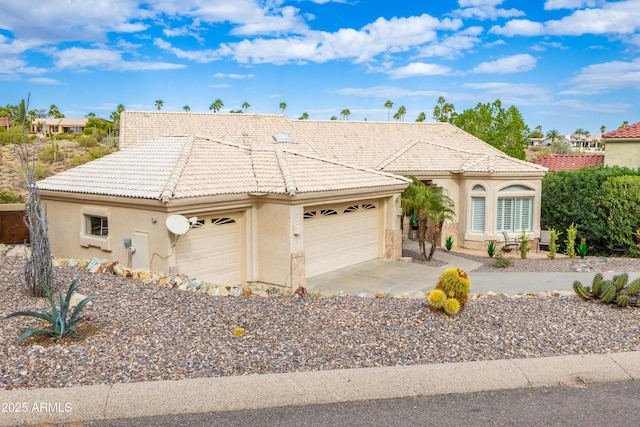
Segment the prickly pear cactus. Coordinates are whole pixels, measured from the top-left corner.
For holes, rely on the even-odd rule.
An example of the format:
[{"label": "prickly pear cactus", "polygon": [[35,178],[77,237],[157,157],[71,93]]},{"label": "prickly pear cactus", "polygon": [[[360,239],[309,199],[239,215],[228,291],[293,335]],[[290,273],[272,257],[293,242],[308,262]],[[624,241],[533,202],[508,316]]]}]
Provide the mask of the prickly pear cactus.
[{"label": "prickly pear cactus", "polygon": [[585,288],[581,283],[581,282],[576,280],[573,284],[573,288],[576,293],[580,298],[584,300],[588,300],[591,299],[591,296]]}]

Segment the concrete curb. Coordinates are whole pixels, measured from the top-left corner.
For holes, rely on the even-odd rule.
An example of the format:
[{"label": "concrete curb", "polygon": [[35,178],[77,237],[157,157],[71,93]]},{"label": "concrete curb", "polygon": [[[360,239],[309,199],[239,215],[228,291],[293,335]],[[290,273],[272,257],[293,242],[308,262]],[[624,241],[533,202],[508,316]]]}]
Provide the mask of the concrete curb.
[{"label": "concrete curb", "polygon": [[611,381],[640,380],[640,351],[634,352],[600,355],[585,355],[539,358],[356,369],[212,378],[72,387],[66,388],[0,390],[0,426],[46,423],[59,423],[178,414],[258,409],[282,406],[320,404],[375,399],[381,399],[532,387],[585,384]]}]

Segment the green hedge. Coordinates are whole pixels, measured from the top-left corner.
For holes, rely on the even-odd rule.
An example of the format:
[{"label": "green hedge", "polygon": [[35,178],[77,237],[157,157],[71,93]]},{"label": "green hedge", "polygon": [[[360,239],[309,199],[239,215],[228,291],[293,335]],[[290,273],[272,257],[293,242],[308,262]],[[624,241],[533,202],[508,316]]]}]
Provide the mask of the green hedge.
[{"label": "green hedge", "polygon": [[634,240],[635,230],[640,228],[640,220],[638,206],[640,199],[640,170],[618,167],[603,167],[548,173],[543,180],[541,222],[542,229],[555,229],[563,235],[559,240],[559,252],[563,252],[567,228],[574,222],[578,227],[578,239],[586,237],[590,253],[609,256],[614,248],[622,247],[630,255],[637,255],[637,249]]}]

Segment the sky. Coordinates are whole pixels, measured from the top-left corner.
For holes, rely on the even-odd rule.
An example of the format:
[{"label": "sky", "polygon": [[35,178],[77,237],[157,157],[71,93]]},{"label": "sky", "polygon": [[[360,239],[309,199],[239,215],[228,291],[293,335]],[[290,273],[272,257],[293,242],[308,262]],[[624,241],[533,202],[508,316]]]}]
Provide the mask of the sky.
[{"label": "sky", "polygon": [[[211,104],[218,98],[225,104],[221,111],[239,110],[248,102],[247,113],[280,114],[283,101],[287,117],[297,118],[306,112],[311,120],[327,120],[348,108],[351,120],[388,121],[401,105],[407,110],[403,121],[414,121],[422,111],[430,122],[438,97],[444,97],[458,112],[500,99],[504,107],[515,105],[532,131],[537,126],[569,135],[579,128],[598,136],[602,125],[608,131],[640,121],[640,0],[549,0],[531,1],[489,0],[149,0],[0,0],[0,105],[15,104],[30,95],[30,109],[49,108],[52,103],[67,117],[82,117],[90,113],[107,119],[120,103],[128,110],[156,110],[155,100],[163,100],[162,111],[182,111],[185,105],[192,111],[209,112]],[[394,103],[390,111],[383,106],[388,99]]]}]

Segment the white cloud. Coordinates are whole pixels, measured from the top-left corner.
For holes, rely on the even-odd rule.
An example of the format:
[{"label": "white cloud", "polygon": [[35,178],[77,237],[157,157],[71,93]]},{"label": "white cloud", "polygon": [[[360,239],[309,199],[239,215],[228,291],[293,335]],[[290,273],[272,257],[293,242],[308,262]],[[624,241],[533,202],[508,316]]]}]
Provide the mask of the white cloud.
[{"label": "white cloud", "polygon": [[496,73],[501,74],[512,73],[516,73],[528,71],[534,68],[537,62],[535,58],[528,54],[520,54],[501,58],[497,60],[488,62],[484,62],[473,68],[472,72],[477,73]]},{"label": "white cloud", "polygon": [[363,88],[342,88],[333,92],[342,95],[350,96],[354,95],[359,96],[370,96],[389,99],[397,99],[403,97],[415,96],[422,97],[430,97],[439,96],[442,92],[435,91],[413,90],[409,90],[404,88],[393,86],[373,86],[375,87]]},{"label": "white cloud", "polygon": [[170,52],[179,58],[202,63],[208,63],[220,59],[220,54],[215,50],[209,49],[188,51],[175,47],[170,43],[159,38],[155,38],[153,44],[163,50]]},{"label": "white cloud", "polygon": [[117,71],[133,71],[156,70],[178,69],[186,67],[184,65],[161,62],[125,61],[120,52],[103,48],[90,49],[84,48],[73,47],[68,49],[52,52],[56,58],[55,63],[56,68],[60,70],[65,69],[84,70],[88,68],[95,68],[112,70]]},{"label": "white cloud", "polygon": [[55,79],[42,77],[35,77],[37,78],[32,78],[28,80],[29,82],[37,84],[52,85],[59,85],[62,83],[61,82]]},{"label": "white cloud", "polygon": [[237,61],[243,63],[273,63],[280,64],[290,62],[322,62],[338,59],[352,59],[356,62],[366,62],[383,53],[388,54],[406,51],[437,39],[437,30],[457,30],[462,25],[462,21],[449,19],[439,20],[428,15],[424,15],[405,18],[380,18],[359,30],[348,28],[339,29],[335,32],[309,31],[303,36],[275,39],[260,38],[251,40],[246,39],[240,42],[222,44],[217,53],[226,57],[232,57]]},{"label": "white cloud", "polygon": [[459,0],[460,9],[453,12],[453,15],[467,19],[492,20],[499,18],[508,18],[520,16],[524,16],[526,14],[522,11],[517,9],[504,9],[496,7],[502,4],[505,0]]},{"label": "white cloud", "polygon": [[503,27],[497,26],[492,27],[489,31],[490,33],[507,36],[521,35],[526,36],[536,36],[542,34],[544,30],[544,25],[538,22],[531,21],[526,19],[521,19],[517,20],[512,20],[507,22]]},{"label": "white cloud", "polygon": [[435,64],[416,62],[403,67],[388,71],[391,79],[399,79],[411,77],[441,75],[451,74],[452,72],[451,68]]},{"label": "white cloud", "polygon": [[480,43],[481,39],[478,37],[483,31],[482,27],[470,27],[443,39],[442,40],[431,43],[418,49],[418,57],[442,57],[452,59],[461,56],[463,52],[471,49]]},{"label": "white cloud", "polygon": [[609,92],[617,90],[640,90],[640,59],[636,59],[630,62],[617,61],[595,64],[582,68],[578,74],[569,80],[571,89],[562,92],[568,94],[597,94]]},{"label": "white cloud", "polygon": [[544,5],[544,10],[570,9],[576,9],[584,7],[593,7],[604,3],[604,0],[547,0]]},{"label": "white cloud", "polygon": [[233,74],[215,73],[213,77],[216,78],[220,78],[241,79],[251,79],[255,77],[255,75],[253,74]]},{"label": "white cloud", "polygon": [[508,21],[503,27],[495,26],[491,28],[490,33],[508,36],[565,35],[577,36],[588,34],[632,35],[640,30],[640,0],[626,0],[609,3],[603,3],[601,8],[594,8],[574,11],[569,15],[559,20],[552,20],[541,23],[523,19]]}]

